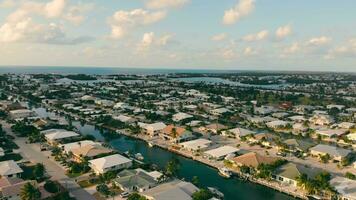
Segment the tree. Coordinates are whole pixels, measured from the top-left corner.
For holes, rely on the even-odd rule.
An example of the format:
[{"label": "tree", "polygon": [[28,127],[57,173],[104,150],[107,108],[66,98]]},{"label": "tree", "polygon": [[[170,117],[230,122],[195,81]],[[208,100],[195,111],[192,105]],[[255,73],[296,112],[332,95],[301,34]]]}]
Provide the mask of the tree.
[{"label": "tree", "polygon": [[99,184],[98,186],[97,184],[96,190],[100,193],[106,196],[110,195],[110,191],[107,185],[105,184]]},{"label": "tree", "polygon": [[35,200],[40,199],[41,195],[40,191],[34,186],[30,183],[26,183],[21,189],[20,194],[20,196],[22,200]]},{"label": "tree", "polygon": [[329,161],[331,158],[329,154],[324,154],[326,155],[320,155],[320,158],[321,162],[325,163],[329,162]]},{"label": "tree", "polygon": [[193,196],[193,200],[208,200],[212,198],[213,196],[213,194],[208,190],[206,189],[202,189],[198,191],[194,193],[193,192],[192,198]]},{"label": "tree", "polygon": [[200,182],[198,177],[196,176],[195,175],[192,179],[192,183],[197,186],[199,185],[199,181]]},{"label": "tree", "polygon": [[180,164],[178,159],[172,159],[174,160],[169,161],[166,166],[166,170],[165,173],[167,176],[172,177],[177,175],[180,168]]},{"label": "tree", "polygon": [[51,193],[56,193],[60,191],[59,185],[55,182],[50,180],[48,180],[44,185],[45,190]]},{"label": "tree", "polygon": [[356,180],[356,175],[352,174],[354,173],[346,172],[345,177],[352,180]]},{"label": "tree", "polygon": [[128,196],[128,200],[148,200],[146,198],[142,196],[137,193],[133,193]]},{"label": "tree", "polygon": [[43,178],[44,175],[46,170],[45,169],[44,165],[40,163],[37,163],[34,167],[33,172],[33,176],[37,179]]}]

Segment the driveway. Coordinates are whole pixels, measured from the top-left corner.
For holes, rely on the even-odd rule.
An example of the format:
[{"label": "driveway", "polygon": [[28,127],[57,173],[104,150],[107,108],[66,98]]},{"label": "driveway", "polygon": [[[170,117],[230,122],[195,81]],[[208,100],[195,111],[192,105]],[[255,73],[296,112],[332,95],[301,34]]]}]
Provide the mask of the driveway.
[{"label": "driveway", "polygon": [[65,169],[56,162],[48,158],[48,156],[43,152],[41,152],[38,144],[26,144],[27,138],[19,138],[15,136],[11,130],[10,125],[6,123],[1,122],[5,131],[10,135],[14,136],[15,138],[14,142],[19,146],[21,154],[27,159],[34,163],[40,163],[44,164],[47,172],[51,177],[51,179],[55,180],[61,183],[76,199],[81,200],[95,200],[95,198],[77,184],[74,179],[69,178],[66,174]]}]

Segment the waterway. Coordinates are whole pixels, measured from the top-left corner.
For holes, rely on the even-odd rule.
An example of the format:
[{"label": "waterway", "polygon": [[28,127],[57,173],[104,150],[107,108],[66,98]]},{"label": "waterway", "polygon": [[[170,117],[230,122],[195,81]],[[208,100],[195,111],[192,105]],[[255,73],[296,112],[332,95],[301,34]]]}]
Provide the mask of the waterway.
[{"label": "waterway", "polygon": [[[201,187],[213,187],[217,188],[224,193],[226,200],[293,200],[294,198],[269,188],[264,186],[241,180],[236,178],[226,179],[218,175],[217,170],[207,166],[201,163],[181,156],[160,148],[158,147],[149,147],[146,142],[128,137],[129,136],[121,135],[116,140],[108,141],[111,146],[120,152],[124,152],[128,151],[132,153],[140,153],[145,157],[144,161],[147,163],[153,164],[163,169],[170,160],[174,159],[178,159],[180,163],[179,178],[191,181],[194,176],[198,177],[199,182]],[[92,135],[99,140],[103,141],[105,139],[100,132],[95,126],[83,123],[74,120],[72,123],[82,134],[88,135]],[[40,117],[52,117],[56,116],[54,113],[50,112],[43,108],[32,108]]]}]

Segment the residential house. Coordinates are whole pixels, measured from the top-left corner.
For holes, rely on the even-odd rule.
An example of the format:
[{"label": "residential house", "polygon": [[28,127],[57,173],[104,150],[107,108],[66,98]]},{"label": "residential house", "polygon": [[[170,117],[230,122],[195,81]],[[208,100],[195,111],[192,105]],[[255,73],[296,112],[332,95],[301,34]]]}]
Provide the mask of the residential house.
[{"label": "residential house", "polygon": [[184,129],[186,128],[181,127],[177,127],[173,125],[168,125],[160,132],[160,136],[164,139],[168,140],[175,143],[179,143],[190,140],[194,138],[194,136],[191,131]]},{"label": "residential house", "polygon": [[306,167],[302,165],[289,162],[288,164],[283,165],[277,169],[273,173],[272,177],[276,180],[284,184],[292,185],[293,186],[297,187],[297,179],[300,175],[305,174],[310,178],[314,178],[319,172],[319,171],[313,168]]},{"label": "residential house", "polygon": [[19,178],[15,177],[10,178],[6,177],[1,177],[0,180],[0,198],[6,200],[21,200],[21,198],[20,196],[22,188],[28,183],[29,183],[37,187],[37,182],[33,180],[29,180],[25,181]]},{"label": "residential house", "polygon": [[225,108],[218,108],[216,109],[210,110],[210,112],[211,114],[216,116],[220,116],[226,113],[230,113],[231,111],[229,109]]},{"label": "residential house", "polygon": [[65,140],[72,139],[80,137],[80,134],[77,133],[72,131],[68,131],[63,129],[48,129],[50,130],[41,131],[41,134],[44,134],[44,136],[47,142],[51,145],[56,145],[60,143]]},{"label": "residential house", "polygon": [[186,113],[180,112],[178,113],[177,113],[172,116],[172,120],[176,122],[177,122],[191,118],[193,118],[193,115],[188,114]]},{"label": "residential house", "polygon": [[7,160],[9,161],[4,161],[0,162],[0,176],[3,177],[20,177],[21,173],[23,173],[23,171],[17,164],[14,160]]},{"label": "residential house", "polygon": [[157,185],[157,181],[152,177],[146,173],[142,171],[138,170],[124,170],[117,174],[118,177],[114,181],[115,184],[120,187],[123,191],[132,192],[136,191],[139,192],[143,192]]},{"label": "residential house", "polygon": [[339,137],[346,134],[348,130],[346,129],[319,129],[318,131],[317,129],[315,133],[322,136],[323,137],[331,138],[334,137]]},{"label": "residential house", "polygon": [[301,140],[293,139],[288,139],[283,141],[283,143],[287,145],[289,150],[293,152],[308,152],[309,149],[315,145],[313,143]]},{"label": "residential house", "polygon": [[338,176],[337,176],[330,180],[330,186],[332,186],[337,192],[340,200],[356,200],[356,181],[346,178]]},{"label": "residential house", "polygon": [[123,169],[128,168],[132,166],[132,160],[129,159],[123,156],[118,154],[113,154],[115,155],[112,155],[104,157],[91,160],[89,162],[90,167],[93,169],[96,174],[101,174],[105,173],[109,171],[113,171]]},{"label": "residential house", "polygon": [[180,144],[181,147],[190,151],[196,151],[205,150],[209,147],[212,142],[209,140],[201,138],[198,139],[189,141],[181,143]]},{"label": "residential house", "polygon": [[167,126],[162,122],[156,122],[158,123],[148,124],[139,123],[139,126],[143,129],[144,133],[150,135],[152,137],[159,135],[159,133]]},{"label": "residential house", "polygon": [[9,115],[11,119],[17,120],[26,118],[31,117],[35,115],[34,111],[26,109],[20,109],[18,110],[13,110],[9,111]]},{"label": "residential house", "polygon": [[142,193],[142,195],[146,197],[149,200],[192,200],[192,195],[200,189],[191,183],[175,179],[175,180],[159,185]]},{"label": "residential house", "polygon": [[218,133],[223,130],[227,129],[227,127],[221,124],[217,123],[213,123],[213,124],[206,125],[205,127],[200,127],[199,130],[204,132],[217,134]]},{"label": "residential house", "polygon": [[98,156],[108,154],[113,152],[113,150],[102,146],[101,144],[86,144],[88,145],[83,145],[77,148],[72,149],[71,151],[73,155],[73,159],[77,162],[81,162],[83,158],[90,159],[90,160],[93,159],[97,158]]},{"label": "residential house", "polygon": [[256,168],[261,164],[272,164],[278,160],[278,158],[277,157],[273,157],[265,156],[259,154],[255,152],[251,152],[233,158],[229,160],[233,162],[235,166],[247,166],[251,167]]},{"label": "residential house", "polygon": [[323,156],[327,154],[330,155],[333,160],[340,161],[348,155],[348,154],[352,152],[349,150],[333,146],[321,144],[319,144],[316,146],[311,148],[310,151],[311,155],[318,156]]},{"label": "residential house", "polygon": [[203,153],[206,155],[210,158],[216,159],[217,160],[221,160],[228,156],[232,156],[236,154],[236,153],[240,150],[234,147],[230,146],[225,145],[227,146],[222,146],[217,148],[206,151]]},{"label": "residential house", "polygon": [[248,136],[252,136],[256,134],[256,132],[247,129],[241,128],[237,127],[239,128],[230,129],[225,131],[222,131],[222,135],[227,136],[228,136],[239,139],[239,140],[244,137]]},{"label": "residential house", "polygon": [[322,114],[317,114],[315,115],[310,118],[309,117],[309,121],[315,125],[322,125],[320,126],[328,125],[334,122],[334,120],[331,116],[323,114],[321,115]]},{"label": "residential house", "polygon": [[83,146],[90,145],[99,144],[101,144],[90,140],[83,140],[81,141],[75,142],[64,144],[59,145],[58,147],[60,147],[64,152],[68,154],[70,152],[74,149],[79,148]]},{"label": "residential house", "polygon": [[283,128],[290,124],[289,122],[280,120],[276,120],[276,121],[267,122],[266,125],[268,127],[273,129],[282,128]]},{"label": "residential house", "polygon": [[120,116],[113,116],[113,119],[120,121],[127,124],[130,124],[136,121],[136,119],[132,118],[133,117],[122,115],[118,115]]}]

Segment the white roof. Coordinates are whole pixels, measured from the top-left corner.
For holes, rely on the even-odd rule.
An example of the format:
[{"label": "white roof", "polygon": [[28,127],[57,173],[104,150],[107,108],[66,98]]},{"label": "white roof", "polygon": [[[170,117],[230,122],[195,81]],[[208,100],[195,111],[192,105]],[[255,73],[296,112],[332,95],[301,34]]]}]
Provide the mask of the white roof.
[{"label": "white roof", "polygon": [[161,130],[165,128],[167,126],[162,122],[156,122],[158,123],[148,124],[147,124],[143,126],[147,129],[150,129],[154,131]]},{"label": "white roof", "polygon": [[113,117],[113,119],[118,120],[122,122],[126,122],[132,119],[131,117],[123,115],[121,115]]},{"label": "white roof", "polygon": [[67,138],[80,136],[79,135],[79,134],[75,132],[71,131],[69,131],[57,129],[57,131],[55,131],[45,134],[46,139],[51,140],[55,140]]},{"label": "white roof", "polygon": [[351,151],[349,150],[337,147],[328,145],[319,144],[309,150],[314,151],[322,153],[327,153],[332,156],[338,157],[339,156],[344,157],[348,155]]},{"label": "white roof", "polygon": [[224,146],[214,149],[206,151],[205,150],[205,154],[207,154],[212,157],[219,158],[236,152],[240,150],[236,148],[231,146]]},{"label": "white roof", "polygon": [[325,129],[323,130],[317,130],[316,132],[317,134],[326,136],[331,137],[335,135],[340,136],[346,133],[348,131],[345,129]]},{"label": "white roof", "polygon": [[110,168],[114,166],[131,162],[131,160],[119,154],[116,154],[112,155],[96,159],[95,159],[88,161],[98,169],[103,169]]},{"label": "white roof", "polygon": [[8,161],[4,161],[0,162],[0,175],[3,176],[11,175],[21,173],[24,171],[14,162],[16,161],[10,160]]},{"label": "white roof", "polygon": [[239,135],[241,137],[253,134],[255,134],[257,133],[251,130],[241,128],[237,127],[238,128],[230,129],[227,131],[236,135]]},{"label": "white roof", "polygon": [[10,113],[13,114],[19,114],[28,113],[32,113],[33,111],[26,109],[19,109],[17,110],[11,110]]},{"label": "white roof", "polygon": [[210,140],[204,139],[195,139],[197,140],[193,140],[181,143],[179,144],[185,148],[196,150],[198,150],[198,149],[207,147],[211,142]]},{"label": "white roof", "polygon": [[179,112],[181,113],[177,113],[172,116],[172,117],[174,121],[178,121],[189,118],[194,117],[192,115],[185,113]]},{"label": "white roof", "polygon": [[355,180],[351,180],[343,177],[338,176],[330,180],[330,185],[334,187],[339,194],[344,197],[349,199],[356,200],[356,182]]},{"label": "white roof", "polygon": [[81,141],[65,144],[59,146],[62,147],[65,152],[68,152],[72,150],[80,147],[81,146],[92,145],[96,144],[96,143],[90,140],[85,140]]}]

